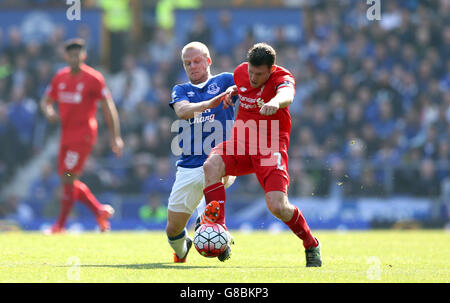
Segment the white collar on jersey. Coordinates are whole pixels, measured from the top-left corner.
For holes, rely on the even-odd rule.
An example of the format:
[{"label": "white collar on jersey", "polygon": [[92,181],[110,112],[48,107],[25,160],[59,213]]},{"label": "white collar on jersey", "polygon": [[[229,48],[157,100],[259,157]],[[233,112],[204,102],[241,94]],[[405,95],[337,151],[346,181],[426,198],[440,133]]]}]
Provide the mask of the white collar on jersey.
[{"label": "white collar on jersey", "polygon": [[212,75],[209,75],[208,79],[204,82],[197,84],[193,84],[190,82],[191,85],[197,88],[202,89],[212,77]]}]

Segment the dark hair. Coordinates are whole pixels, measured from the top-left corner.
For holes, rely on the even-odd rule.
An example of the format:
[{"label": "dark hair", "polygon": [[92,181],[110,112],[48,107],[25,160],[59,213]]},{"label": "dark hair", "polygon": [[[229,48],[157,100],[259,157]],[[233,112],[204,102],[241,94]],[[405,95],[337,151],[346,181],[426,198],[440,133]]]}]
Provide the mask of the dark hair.
[{"label": "dark hair", "polygon": [[85,43],[83,39],[79,38],[73,38],[75,39],[71,39],[65,42],[64,47],[65,51],[67,52],[73,49],[85,50]]},{"label": "dark hair", "polygon": [[276,53],[274,49],[269,45],[265,43],[257,43],[249,50],[247,55],[248,61],[251,65],[256,66],[266,65],[270,68],[275,64],[276,60]]}]

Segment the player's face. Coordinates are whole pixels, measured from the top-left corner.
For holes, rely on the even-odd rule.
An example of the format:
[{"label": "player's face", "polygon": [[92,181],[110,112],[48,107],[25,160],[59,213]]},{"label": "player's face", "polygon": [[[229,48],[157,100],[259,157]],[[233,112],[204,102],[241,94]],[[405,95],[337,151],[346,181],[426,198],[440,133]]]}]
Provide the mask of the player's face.
[{"label": "player's face", "polygon": [[184,68],[189,79],[191,83],[196,84],[201,83],[207,80],[209,75],[209,67],[211,63],[211,59],[205,56],[203,52],[197,49],[193,48],[186,50],[182,57],[183,63]]},{"label": "player's face", "polygon": [[271,69],[267,65],[255,66],[248,64],[248,67],[249,81],[252,88],[258,88],[265,84],[269,78],[271,74]]},{"label": "player's face", "polygon": [[86,58],[86,53],[84,50],[78,49],[71,49],[65,53],[65,59],[68,65],[73,69],[79,69],[80,65],[83,63]]}]

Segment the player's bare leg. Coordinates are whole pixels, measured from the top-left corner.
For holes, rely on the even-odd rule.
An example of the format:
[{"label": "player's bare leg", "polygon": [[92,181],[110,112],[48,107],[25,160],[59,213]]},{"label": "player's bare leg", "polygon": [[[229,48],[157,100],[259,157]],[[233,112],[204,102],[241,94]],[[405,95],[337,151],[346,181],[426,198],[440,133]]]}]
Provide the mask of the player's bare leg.
[{"label": "player's bare leg", "polygon": [[205,176],[205,187],[206,187],[210,186],[219,182],[221,182],[222,178],[225,177],[225,164],[221,156],[217,154],[211,154],[208,158],[203,165],[204,174]]},{"label": "player's bare leg", "polygon": [[286,195],[281,191],[272,191],[265,194],[266,203],[269,210],[275,217],[285,222],[289,221],[292,217],[294,213],[295,207],[289,203]]},{"label": "player's bare leg", "polygon": [[182,263],[186,261],[187,255],[192,245],[192,240],[188,237],[187,232],[185,228],[189,219],[191,214],[180,212],[174,212],[168,209],[168,216],[166,228],[166,232],[168,239],[169,244],[170,244],[174,251],[174,262],[178,263]]},{"label": "player's bare leg", "polygon": [[281,191],[270,191],[265,194],[266,202],[268,208],[273,215],[284,222],[294,233],[298,237],[303,241],[303,246],[305,247],[306,261],[306,267],[320,267],[322,263],[320,252],[320,242],[314,237],[312,235],[308,225],[300,210],[295,206],[289,203],[287,195]]}]

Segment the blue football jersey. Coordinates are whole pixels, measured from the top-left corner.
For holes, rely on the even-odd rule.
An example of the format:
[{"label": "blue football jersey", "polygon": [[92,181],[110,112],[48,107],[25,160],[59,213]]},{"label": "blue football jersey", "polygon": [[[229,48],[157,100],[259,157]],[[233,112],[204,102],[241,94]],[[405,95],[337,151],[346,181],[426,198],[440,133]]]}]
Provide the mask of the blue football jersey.
[{"label": "blue football jersey", "polygon": [[[223,108],[223,102],[216,107],[206,110],[200,114],[188,120],[180,121],[180,125],[178,131],[178,136],[179,146],[182,151],[181,156],[176,165],[182,167],[193,168],[202,166],[208,156],[210,149],[227,139],[227,127],[229,133],[234,121],[234,107]],[[169,105],[173,108],[173,104],[185,100],[192,103],[196,103],[208,100],[222,93],[229,87],[234,85],[233,73],[222,73],[212,77],[203,84],[197,85],[190,83],[175,85],[172,92],[172,100]],[[238,99],[234,96],[233,100],[234,102]]]}]

